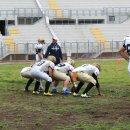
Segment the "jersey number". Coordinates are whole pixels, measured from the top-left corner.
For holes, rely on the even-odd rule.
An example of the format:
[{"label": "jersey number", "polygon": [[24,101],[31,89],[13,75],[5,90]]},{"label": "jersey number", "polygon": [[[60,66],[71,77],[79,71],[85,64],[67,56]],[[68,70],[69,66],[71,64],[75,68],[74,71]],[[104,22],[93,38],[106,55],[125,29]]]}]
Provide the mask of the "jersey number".
[{"label": "jersey number", "polygon": [[46,62],[44,61],[42,61],[38,63],[37,66],[40,66]]},{"label": "jersey number", "polygon": [[61,67],[65,66],[65,64],[61,64],[61,63],[56,66]]}]

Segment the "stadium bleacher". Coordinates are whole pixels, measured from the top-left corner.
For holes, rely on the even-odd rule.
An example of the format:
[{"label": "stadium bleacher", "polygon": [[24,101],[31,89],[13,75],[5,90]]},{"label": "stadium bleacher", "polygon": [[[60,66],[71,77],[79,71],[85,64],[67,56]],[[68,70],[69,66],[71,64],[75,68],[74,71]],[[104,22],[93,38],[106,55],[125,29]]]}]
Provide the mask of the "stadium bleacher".
[{"label": "stadium bleacher", "polygon": [[0,9],[3,10],[9,10],[13,9],[14,11],[14,8],[38,8],[37,4],[36,4],[35,0],[24,0],[20,1],[18,0],[14,0],[8,1],[10,0],[3,0],[5,1],[1,0],[0,1]]},{"label": "stadium bleacher", "polygon": [[[50,43],[53,35],[57,36],[62,46],[64,42],[68,43],[73,42],[79,43],[81,46],[81,41],[83,44],[90,42],[95,42],[95,45],[98,46],[98,42],[105,42],[107,46],[101,49],[109,48],[112,46],[108,45],[107,44],[111,44],[107,41],[115,41],[118,43],[123,40],[124,36],[129,34],[130,16],[129,11],[130,13],[129,0],[122,1],[116,0],[112,1],[100,0],[101,1],[93,0],[92,1],[86,0],[56,0],[24,0],[20,1],[16,0],[11,0],[11,2],[8,0],[0,0],[0,10],[1,20],[5,20],[5,28],[6,30],[3,39],[6,39],[6,36],[13,37],[14,44],[24,43],[22,44],[31,43],[36,43],[39,36],[44,36],[46,43]],[[90,46],[89,52],[94,48]],[[79,48],[79,52],[85,52],[86,49],[80,51]],[[21,47],[20,45],[21,50],[25,50]],[[9,24],[11,22],[13,21],[13,24]],[[65,49],[62,51],[66,53]],[[5,40],[2,41],[6,44]],[[65,45],[68,46],[70,49],[70,45]],[[7,22],[9,23],[7,27]]]},{"label": "stadium bleacher", "polygon": [[114,1],[110,0],[109,1],[103,0],[90,0],[92,1],[88,0],[75,0],[77,1],[73,0],[64,0],[60,1],[62,0],[57,0],[57,2],[61,8],[62,9],[88,9],[86,8],[92,9],[99,8],[114,7],[128,7],[130,3],[129,0],[123,0],[125,1],[117,0],[112,0]]}]

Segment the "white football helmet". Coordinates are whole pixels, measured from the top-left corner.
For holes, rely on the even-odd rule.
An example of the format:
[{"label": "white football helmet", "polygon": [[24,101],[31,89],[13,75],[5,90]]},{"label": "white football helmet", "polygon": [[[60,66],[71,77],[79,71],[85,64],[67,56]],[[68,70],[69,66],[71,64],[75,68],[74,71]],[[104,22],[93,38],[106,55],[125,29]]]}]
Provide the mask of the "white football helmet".
[{"label": "white football helmet", "polygon": [[68,59],[67,62],[68,63],[73,66],[75,65],[75,61],[71,59]]}]

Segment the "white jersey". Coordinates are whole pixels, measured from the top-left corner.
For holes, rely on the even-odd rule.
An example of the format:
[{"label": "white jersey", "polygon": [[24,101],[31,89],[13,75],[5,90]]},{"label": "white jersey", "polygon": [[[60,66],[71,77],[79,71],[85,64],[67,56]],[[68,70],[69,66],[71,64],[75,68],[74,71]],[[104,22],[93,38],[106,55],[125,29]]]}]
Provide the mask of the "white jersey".
[{"label": "white jersey", "polygon": [[43,45],[39,43],[38,42],[35,46],[36,54],[37,54],[39,49],[43,51]]},{"label": "white jersey", "polygon": [[[41,43],[37,43],[35,46],[35,49],[36,53],[35,51],[36,55],[36,62],[39,62],[41,60],[38,55],[39,52],[42,52],[43,55],[43,45]],[[42,57],[43,59],[43,56]]]},{"label": "white jersey", "polygon": [[98,68],[93,65],[88,64],[84,64],[84,65],[78,67],[73,70],[73,72],[80,72],[89,73],[87,74],[92,75],[94,73],[97,77],[99,75],[99,71]]},{"label": "white jersey", "polygon": [[68,74],[69,71],[73,71],[74,69],[74,67],[68,63],[66,61],[65,63],[61,63],[57,65],[56,65],[54,69],[59,70],[61,72]]},{"label": "white jersey", "polygon": [[124,39],[124,45],[123,46],[126,50],[129,56],[130,56],[130,36],[126,36]]},{"label": "white jersey", "polygon": [[42,61],[38,62],[31,67],[34,69],[35,69],[39,70],[43,72],[47,72],[49,67],[51,67],[53,70],[55,66],[53,62],[48,60],[40,60]]}]

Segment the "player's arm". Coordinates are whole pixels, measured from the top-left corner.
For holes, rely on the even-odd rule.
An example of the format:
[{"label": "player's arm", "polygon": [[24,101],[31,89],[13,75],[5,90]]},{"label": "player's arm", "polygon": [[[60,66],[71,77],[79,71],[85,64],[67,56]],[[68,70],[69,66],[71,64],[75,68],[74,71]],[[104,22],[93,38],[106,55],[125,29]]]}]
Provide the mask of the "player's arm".
[{"label": "player's arm", "polygon": [[121,47],[119,51],[120,55],[126,60],[129,61],[129,57],[127,53],[125,48],[123,47]]},{"label": "player's arm", "polygon": [[98,93],[99,96],[101,96],[100,85],[98,81],[98,80],[97,76],[93,73],[92,76],[96,81],[96,86]]},{"label": "player's arm", "polygon": [[70,78],[73,85],[73,86],[77,87],[76,83],[73,79],[72,71],[70,69],[68,73],[68,74]]},{"label": "player's arm", "polygon": [[50,66],[48,69],[48,73],[50,77],[53,77],[53,70]]}]

